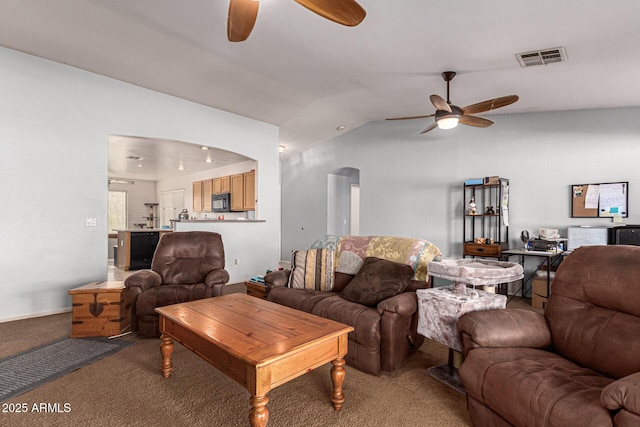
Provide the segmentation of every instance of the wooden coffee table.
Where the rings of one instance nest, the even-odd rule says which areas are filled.
[[[347,353],[348,335],[352,327],[274,303],[242,294],[231,294],[223,296],[157,308],[160,319],[162,365],[161,370],[164,377],[169,378],[172,369],[171,358],[175,340],[195,353],[247,389],[251,395],[249,421],[252,426],[266,426],[268,421],[267,394],[271,389],[327,363],[332,362],[331,375],[333,389],[331,400],[336,411],[340,410],[345,400],[342,388],[345,375],[344,357]]]

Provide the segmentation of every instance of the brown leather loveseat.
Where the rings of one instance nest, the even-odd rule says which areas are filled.
[[[439,249],[426,240],[385,236],[342,236],[330,235],[318,239],[311,247],[316,250],[331,250],[335,264],[327,274],[336,281],[329,290],[291,288],[289,278],[297,275],[296,259],[304,258],[307,264],[316,251],[294,251],[294,274],[287,270],[273,272],[264,276],[268,289],[268,300],[352,326],[356,329],[349,334],[348,351],[345,360],[348,365],[367,373],[377,375],[383,371],[392,372],[415,350],[423,343],[424,338],[417,333],[418,311],[416,289],[430,287],[426,266],[435,256],[440,255]],[[326,259],[322,260],[318,257],[309,269],[300,271],[300,276],[308,277],[327,267]],[[381,295],[380,288],[386,288],[386,294]],[[401,287],[394,287],[401,281]]]
[[[458,327],[463,336],[465,359],[458,371],[466,389],[470,415],[474,426],[640,426],[640,246],[590,246],[577,249],[562,262],[553,281],[549,300],[543,315],[532,311],[512,309],[468,313],[459,320]]]
[[[155,308],[194,300],[222,295],[225,284],[229,281],[229,275],[225,268],[225,254],[221,235],[213,232],[197,231],[173,232],[164,234],[160,240],[153,257],[151,269],[137,271],[126,278],[124,283],[130,294],[132,306],[131,320],[132,330],[142,337],[160,337],[157,314]]]

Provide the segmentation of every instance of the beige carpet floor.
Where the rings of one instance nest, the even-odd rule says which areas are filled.
[[[169,380],[160,375],[159,340],[139,339],[130,335],[123,339],[134,340],[135,344],[113,355],[3,403],[2,409],[9,410],[17,404],[26,404],[27,413],[0,413],[0,426],[248,426],[249,393],[195,355],[177,344],[172,359],[174,370]],[[464,396],[428,375],[428,367],[446,363],[447,348],[428,339],[423,346],[396,372],[375,377],[348,367],[344,385],[346,402],[341,412],[334,412],[330,402],[331,383],[328,364],[269,392],[269,426],[466,426],[470,425]],[[66,313],[57,315],[0,324],[0,358],[70,335],[71,314]],[[61,412],[35,412],[34,403],[38,409],[43,402],[54,410],[57,403]]]

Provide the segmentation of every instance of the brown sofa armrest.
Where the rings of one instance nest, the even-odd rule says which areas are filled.
[[[523,309],[496,309],[468,313],[462,316],[458,322],[457,327],[463,338],[465,354],[474,347],[514,347],[543,348],[551,346],[551,334],[543,314]]]
[[[140,270],[130,275],[125,279],[124,284],[126,288],[134,290],[130,288],[138,288],[139,292],[161,285],[162,281],[162,277],[157,272],[150,270]]]
[[[601,401],[604,407],[610,410],[616,410],[623,409],[640,416],[640,372],[626,376],[617,380],[605,387],[601,394]]]
[[[210,287],[212,287],[215,285],[220,284],[225,285],[229,280],[229,276],[228,272],[224,269],[217,269],[210,271],[207,275],[205,279],[205,284]]]
[[[415,292],[404,292],[384,300],[377,304],[377,310],[381,315],[385,311],[396,313],[402,316],[410,316],[417,311],[417,297]]]
[[[286,269],[284,270],[278,270],[267,273],[264,277],[265,284],[267,288],[276,287],[283,287],[287,285],[291,271]]]

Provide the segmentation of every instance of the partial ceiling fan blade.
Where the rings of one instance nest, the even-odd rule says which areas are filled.
[[[227,31],[228,39],[231,42],[240,42],[246,40],[251,33],[255,23],[258,11],[259,4],[259,0],[230,0]]]
[[[491,120],[480,117],[468,115],[465,114],[460,117],[459,122],[460,123],[470,126],[479,127],[484,127],[482,128],[489,127],[495,123]]]
[[[436,128],[437,127],[437,123],[435,122],[421,132],[420,133],[421,135],[426,133]]]
[[[347,26],[357,26],[366,17],[366,11],[354,0],[295,0],[296,2],[315,13],[334,22]]]
[[[488,100],[470,105],[462,108],[463,114],[474,114],[491,111],[492,110],[512,104],[519,100],[519,97],[516,95],[511,95]]]
[[[385,120],[400,120],[415,119],[419,119],[433,117],[435,116],[435,114],[431,114],[429,115],[414,116],[406,117],[388,118]]]
[[[441,97],[438,95],[434,94],[430,96],[431,103],[435,106],[437,110],[447,111],[448,112],[452,112],[450,105]]]

